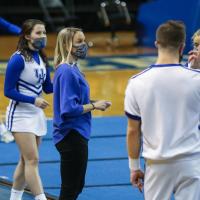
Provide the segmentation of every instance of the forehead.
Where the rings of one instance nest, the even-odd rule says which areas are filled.
[[[85,36],[83,32],[81,31],[79,31],[75,33],[74,37],[74,41],[80,40],[81,39],[85,39]]]
[[[45,30],[45,26],[42,24],[36,24],[33,28],[32,32],[43,31]]]
[[[198,35],[194,37],[193,42],[194,43],[200,43],[200,35]]]

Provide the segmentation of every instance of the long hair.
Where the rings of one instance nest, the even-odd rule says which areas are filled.
[[[26,61],[31,61],[32,59],[32,55],[30,49],[28,45],[28,41],[25,37],[26,35],[30,35],[35,25],[40,24],[45,26],[44,22],[41,21],[36,19],[29,19],[25,21],[24,22],[22,26],[22,30],[19,39],[17,47],[17,49],[24,57]],[[39,54],[46,65],[47,66],[49,65],[47,57],[43,50],[39,50]]]
[[[72,49],[73,43],[73,39],[76,32],[82,31],[81,29],[72,27],[69,27],[62,29],[58,34],[57,38],[55,51],[54,56],[54,66],[56,67],[61,63],[65,63],[63,62],[69,63],[69,59]]]

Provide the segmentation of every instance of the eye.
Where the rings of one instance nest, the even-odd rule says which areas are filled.
[[[199,45],[200,44],[196,42],[195,44],[194,42],[194,47],[196,47],[196,49]]]

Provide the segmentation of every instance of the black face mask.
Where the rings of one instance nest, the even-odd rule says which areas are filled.
[[[75,52],[72,52],[72,56],[73,54],[76,58],[80,59],[84,59],[87,55],[88,50],[88,46],[86,43],[82,44],[78,46],[72,46],[77,49],[76,50]]]

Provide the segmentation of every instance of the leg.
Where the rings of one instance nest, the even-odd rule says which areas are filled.
[[[44,193],[43,190],[41,181],[38,170],[38,145],[37,147],[38,142],[35,135],[34,134],[26,133],[14,133],[15,140],[18,145],[19,148],[24,161],[24,171],[26,183],[27,183],[31,191],[35,196],[40,194]],[[21,173],[20,169],[18,172],[19,173],[20,172]]]
[[[200,198],[200,189],[199,191],[200,185],[200,169],[199,167],[200,163],[200,159],[195,159],[193,160],[187,160],[177,163],[177,168],[179,169],[179,173],[177,173],[177,181],[174,194],[175,198],[175,200],[180,200],[184,199],[193,200],[199,200]]]
[[[173,172],[173,170],[172,169],[170,173],[170,170],[171,169],[170,165],[166,164],[147,164],[146,167],[145,173],[144,188],[144,192],[145,200],[170,200],[171,195],[173,191],[173,175],[169,174]]]
[[[199,200],[200,198],[200,189],[199,191],[200,185],[200,177],[194,177],[192,178],[193,177],[189,178],[181,183],[177,189],[174,195],[175,196],[175,200],[189,199],[194,200]]]
[[[87,140],[83,138],[80,134],[74,131],[68,134],[61,142],[56,145],[61,157],[61,168],[60,166],[61,174],[61,182],[62,180],[60,195],[59,200],[75,200],[81,192],[84,185],[85,179],[85,175],[87,166],[88,154],[88,149]]]
[[[21,191],[24,190],[25,186],[26,188],[25,177],[25,164],[24,160],[22,156],[20,156],[20,159],[14,173],[14,178],[13,178],[14,180],[13,185],[13,189]],[[40,137],[36,137],[37,148],[39,148],[40,142]]]
[[[26,185],[25,181],[25,177],[24,173],[25,165],[24,160],[22,156],[20,156],[20,159],[14,173],[13,179],[14,179],[13,185],[13,189],[21,191],[24,190],[24,189]]]

